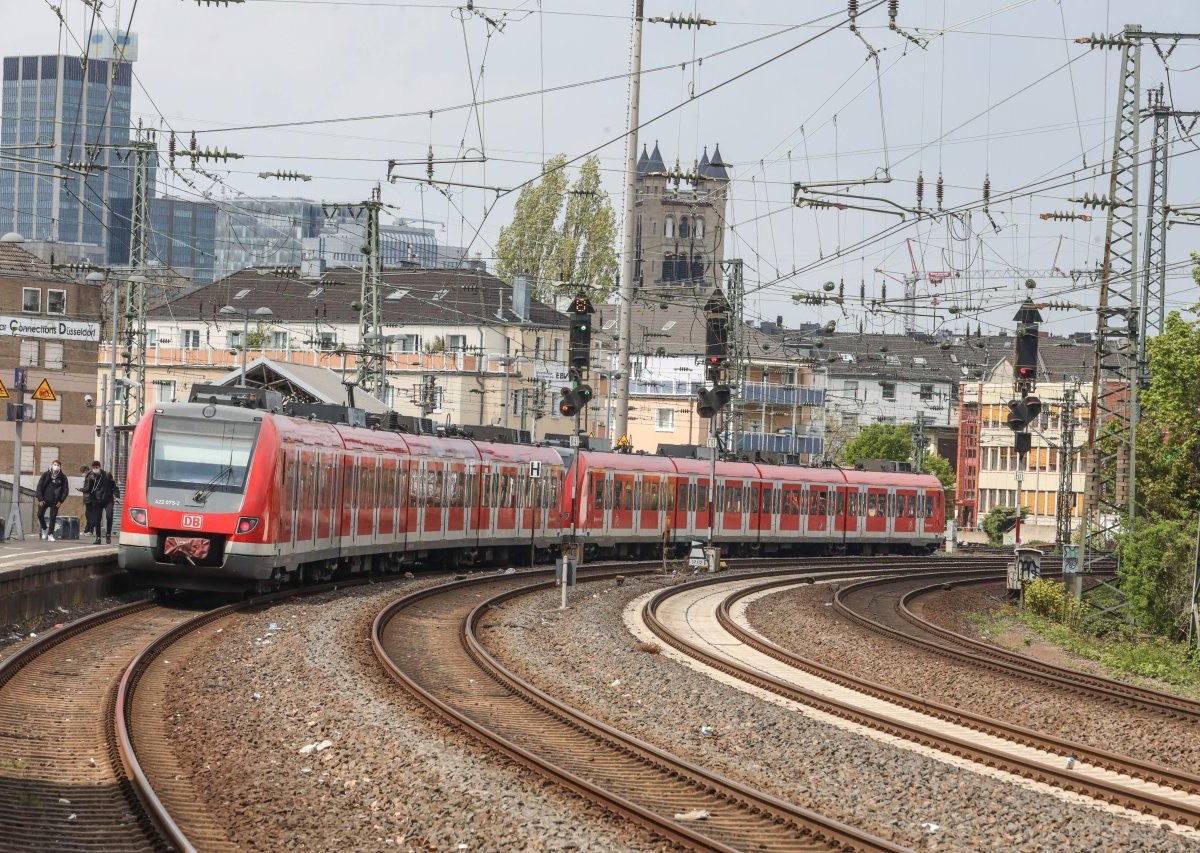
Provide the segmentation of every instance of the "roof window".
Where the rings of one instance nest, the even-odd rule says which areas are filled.
[[[431,296],[431,301],[440,301],[448,295],[450,291],[447,289],[441,289]]]
[[[616,326],[618,320],[614,319],[610,319],[605,322],[602,327],[602,331],[609,331]]]
[[[888,355],[884,358],[887,365],[896,366],[900,366],[901,362],[899,357],[895,355]]]
[[[856,363],[856,356],[852,353],[843,352],[838,354],[840,358],[843,363],[851,364]]]
[[[663,325],[662,330],[664,332],[670,331],[674,327],[677,325],[677,321],[673,320],[670,320]]]
[[[384,299],[395,301],[404,298],[410,291],[406,289],[395,289]]]
[[[924,367],[928,365],[928,360],[924,357],[918,356],[914,356],[912,360],[914,366],[919,367]]]
[[[252,292],[252,288],[245,288],[238,291],[233,297],[234,300],[240,300],[245,298],[248,294]]]
[[[316,286],[307,294],[306,298],[315,298],[319,296],[324,292],[325,288],[322,286]]]

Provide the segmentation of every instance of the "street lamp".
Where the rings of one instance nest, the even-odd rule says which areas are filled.
[[[246,386],[248,338],[248,329],[249,319],[251,315],[258,317],[268,317],[273,315],[272,309],[264,306],[253,310],[237,308],[233,306],[227,305],[220,309],[221,314],[233,314],[242,316],[244,321],[242,343],[241,385]]]

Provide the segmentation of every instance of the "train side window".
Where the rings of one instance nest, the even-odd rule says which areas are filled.
[[[603,505],[604,495],[604,475],[601,473],[593,473],[592,478],[593,500],[595,509],[601,509]]]
[[[840,490],[837,493],[836,514],[842,517],[845,513],[845,493]]]
[[[915,495],[909,495],[907,498],[907,514],[911,517],[916,517],[916,499]]]
[[[867,515],[874,518],[877,514],[877,496],[873,493],[869,493],[867,497]]]
[[[640,483],[634,482],[631,487],[632,491],[633,509],[637,510],[641,510],[644,504],[643,502],[645,489],[644,483]]]
[[[827,490],[821,490],[818,494],[819,507],[818,508],[818,515],[824,516],[829,514],[828,494]]]
[[[858,492],[850,492],[847,496],[847,514],[850,516],[857,516],[858,508]]]

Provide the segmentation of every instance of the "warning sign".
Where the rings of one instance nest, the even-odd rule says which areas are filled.
[[[45,401],[52,402],[58,400],[47,379],[43,379],[36,389],[33,393],[31,399],[37,401]]]
[[[0,378],[0,399],[5,399],[10,398],[11,395]]]

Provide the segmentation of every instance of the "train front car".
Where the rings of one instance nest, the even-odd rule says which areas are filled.
[[[159,406],[142,420],[133,434],[129,455],[118,564],[144,583],[155,587],[199,590],[265,588],[278,574],[274,537],[275,470],[280,438],[270,415],[261,410],[186,403]]]

